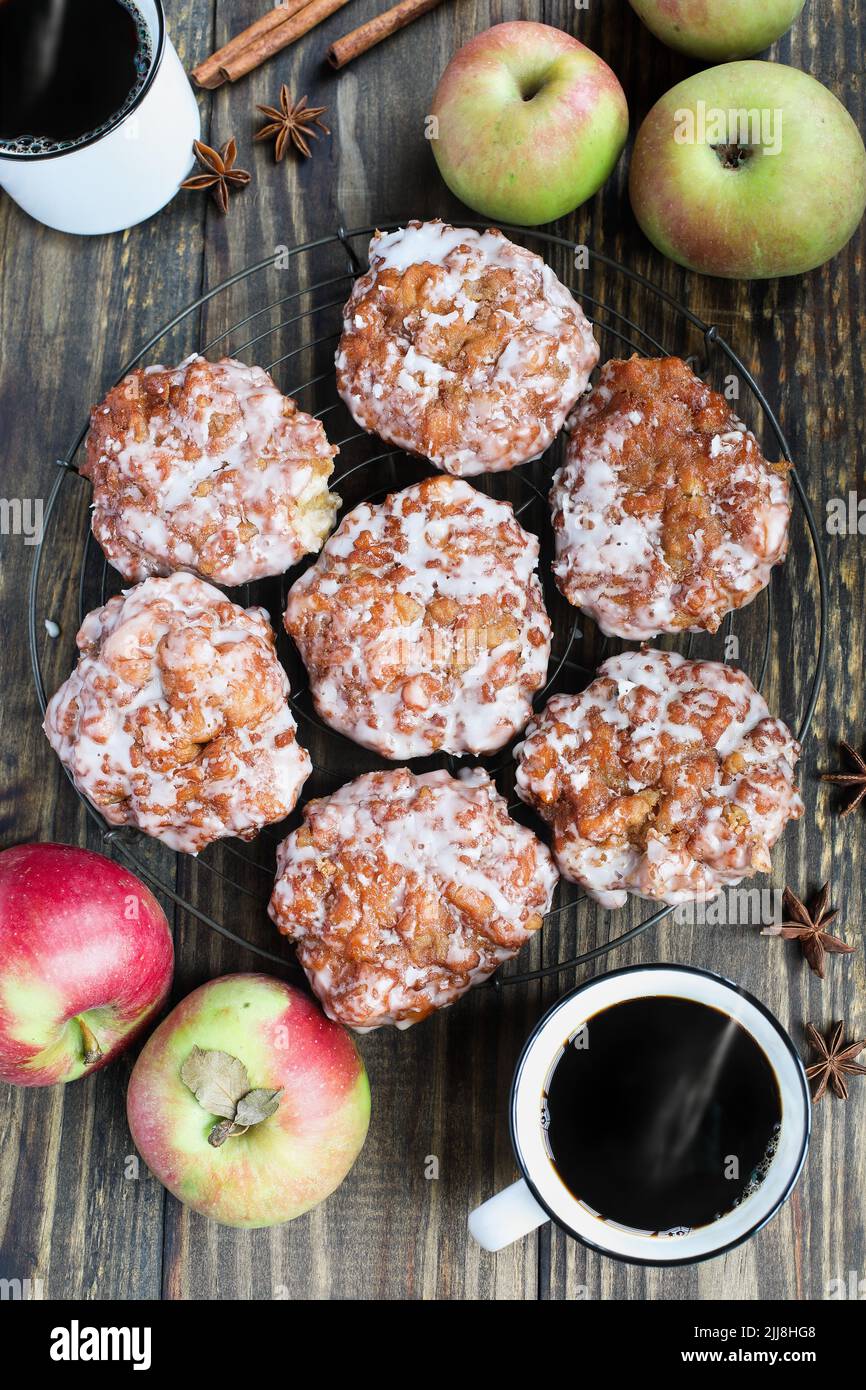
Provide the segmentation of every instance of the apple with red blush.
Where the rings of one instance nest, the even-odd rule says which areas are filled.
[[[27,1087],[69,1082],[100,1068],[128,1046],[158,1013],[167,998],[173,976],[173,947],[168,921],[154,896],[134,874],[104,856],[72,846],[46,843],[17,846],[0,852],[0,1080]]]
[[[369,1122],[370,1092],[365,1068],[353,1040],[343,1027],[328,1019],[309,994],[264,974],[236,974],[206,982],[179,1003],[148,1039],[135,1065],[128,1090],[128,1120],[134,1143],[151,1172],[182,1202],[218,1223],[239,1227],[262,1227],[293,1220],[324,1200],[345,1178],[363,1146]]]
[[[469,207],[491,219],[530,226],[549,222],[573,210],[594,194],[611,174],[628,136],[628,108],[623,89],[610,67],[593,51],[561,30],[536,22],[508,21],[478,34],[457,52],[446,67],[434,95],[428,132],[439,171],[451,191]]]
[[[629,0],[632,8],[651,32],[666,45],[693,58],[716,63],[753,56],[767,48],[791,28],[803,9],[805,0]]]
[[[756,60],[723,64],[697,73],[675,86],[654,105],[639,129],[632,156],[628,187],[637,222],[658,250],[685,267],[712,276],[753,279],[801,274],[825,263],[844,246],[858,226],[866,206],[866,149],[856,124],[836,96],[808,73],[781,64]]]

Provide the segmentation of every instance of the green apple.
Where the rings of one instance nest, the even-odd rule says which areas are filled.
[[[573,210],[596,192],[612,172],[628,134],[628,108],[621,85],[608,65],[587,47],[558,29],[540,23],[516,21],[498,24],[476,36],[458,51],[446,68],[433,99],[429,129],[435,160],[447,185],[466,205],[492,219],[529,226],[549,222]]]
[[[848,242],[866,208],[866,150],[854,120],[831,92],[808,74],[784,65],[756,60],[720,65],[698,73],[675,86],[656,103],[640,127],[633,152],[629,185],[632,206],[641,228],[658,250],[678,263],[708,275],[750,279],[798,274],[822,265]]]
[[[198,988],[176,1007],[150,1037],[133,1069],[126,1106],[132,1138],[147,1166],[173,1194],[196,1211],[229,1226],[262,1227],[292,1220],[321,1202],[344,1180],[363,1146],[369,1121],[370,1095],[365,1069],[352,1039],[340,1025],[329,1020],[310,996],[279,980],[255,973],[218,978]]]
[[[672,48],[698,59],[717,62],[751,56],[765,49],[790,28],[803,9],[805,0],[629,0],[632,8],[655,36]]]

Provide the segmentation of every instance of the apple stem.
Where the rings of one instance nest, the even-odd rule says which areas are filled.
[[[84,1054],[84,1061],[86,1065],[92,1065],[101,1059],[103,1055],[100,1045],[93,1032],[83,1018],[77,1016],[76,1020],[81,1031]]]
[[[213,1147],[220,1147],[226,1140],[229,1137],[232,1121],[228,1120],[221,1120],[214,1125],[209,1134],[208,1139],[209,1144]]]
[[[738,170],[753,154],[751,147],[733,142],[712,146],[724,169]]]
[[[208,1137],[209,1144],[213,1147],[219,1147],[228,1139],[247,1132],[249,1125],[240,1125],[229,1119],[222,1119],[215,1124]]]

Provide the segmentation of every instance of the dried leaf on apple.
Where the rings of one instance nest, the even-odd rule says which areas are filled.
[[[270,1090],[261,1088],[248,1091],[238,1102],[234,1118],[237,1124],[247,1127],[259,1123],[276,1112],[279,1106],[279,1098],[282,1090]]]
[[[235,1120],[238,1101],[250,1091],[249,1077],[245,1066],[240,1060],[225,1052],[218,1050],[204,1050],[195,1045],[183,1064],[180,1073],[181,1079],[195,1095],[200,1105],[211,1114],[230,1120]]]

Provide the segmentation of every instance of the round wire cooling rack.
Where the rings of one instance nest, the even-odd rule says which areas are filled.
[[[190,303],[149,338],[115,379],[143,362],[172,364],[197,351],[204,355],[231,356],[271,371],[280,389],[321,420],[340,452],[331,485],[343,498],[343,510],[375,500],[432,472],[430,467],[358,429],[336,392],[333,359],[345,301],[355,277],[366,269],[366,248],[375,226],[330,234],[275,254],[229,277]],[[792,459],[783,431],[756,380],[720,332],[642,275],[603,255],[551,234],[506,226],[501,230],[544,256],[588,313],[601,349],[601,360],[629,354],[682,356],[710,384],[725,392],[767,451]],[[749,607],[729,616],[716,636],[689,634],[658,641],[687,655],[735,661],[761,690],[775,649],[786,658],[780,714],[802,740],[811,724],[824,672],[827,636],[827,581],[818,528],[797,470],[791,472],[795,505],[791,536],[808,546],[809,583],[794,590],[785,565],[775,567],[772,582]],[[291,957],[266,948],[275,935],[264,912],[273,881],[276,844],[298,822],[300,807],[278,827],[268,827],[252,842],[220,841],[195,858],[178,854],[134,830],[111,827],[79,793],[106,846],[168,898],[215,931],[264,959],[298,970]],[[583,688],[606,656],[629,645],[605,638],[563,600],[551,579],[552,538],[546,499],[550,478],[562,452],[561,438],[540,459],[510,473],[475,476],[472,485],[511,501],[523,525],[541,539],[540,573],[555,635],[547,683],[534,702],[539,709],[554,690]],[[28,601],[29,644],[37,696],[44,714],[48,695],[72,670],[76,655],[69,622],[59,642],[45,629],[57,604],[71,606],[66,583],[50,566],[58,528],[77,514],[85,527],[76,460],[87,433],[86,421],[60,464],[44,510],[42,535],[35,552]],[[281,619],[288,588],[314,556],[285,576],[230,591],[236,601],[268,608],[289,677],[300,740],[311,750],[314,767],[300,804],[374,768],[394,766],[324,726],[314,712],[301,659],[283,631]],[[666,907],[562,960],[560,920],[586,902],[574,918],[578,934],[587,930],[590,905],[574,886],[562,882],[542,935],[544,954],[555,958],[536,969],[495,975],[496,986],[532,981],[588,963],[643,933],[674,911]],[[108,565],[86,526],[77,585],[77,622],[121,588],[121,579]],[[491,757],[459,759],[443,755],[409,763],[412,769],[485,765],[517,818],[530,814],[513,796],[513,744]],[[243,917],[243,935],[228,924]],[[379,231],[403,225],[389,220]]]

